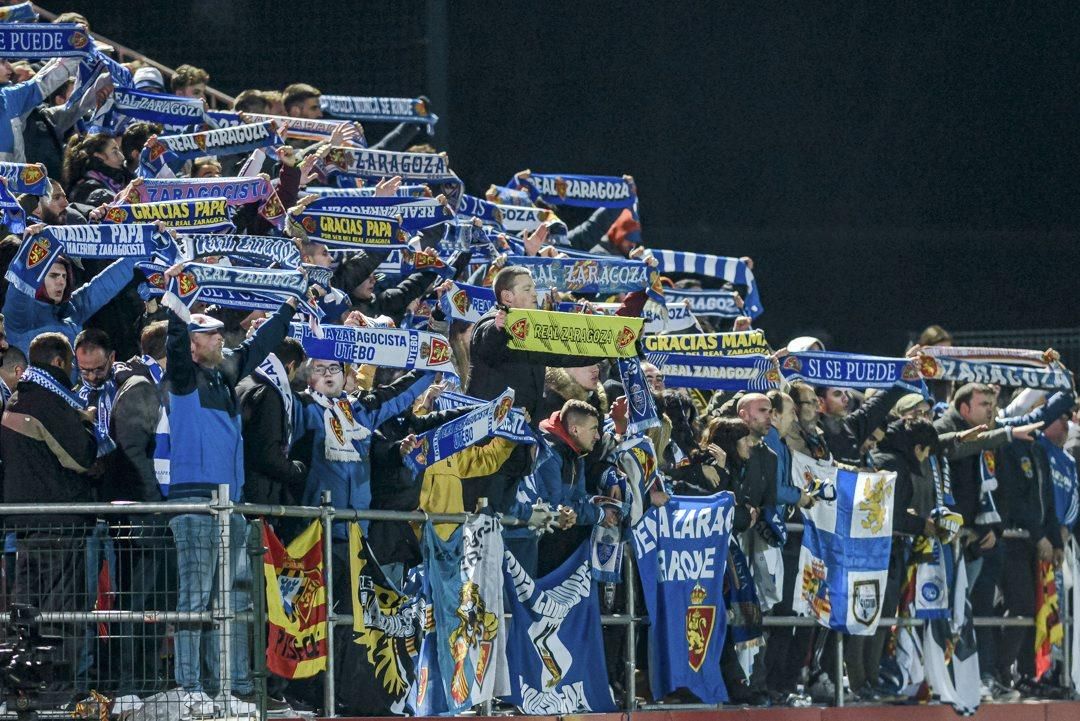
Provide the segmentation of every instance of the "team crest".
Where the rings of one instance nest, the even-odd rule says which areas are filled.
[[[285,210],[281,203],[279,196],[275,191],[270,194],[262,206],[261,211],[264,218],[271,219],[276,218],[284,214]]]
[[[826,581],[827,573],[824,563],[820,559],[813,558],[808,566],[804,566],[802,572],[802,597],[809,605],[817,618],[827,618],[831,613],[831,605],[828,588]]]
[[[317,227],[315,220],[313,217],[308,216],[301,219],[301,225],[307,233],[312,234],[316,231]]]
[[[765,374],[765,378],[767,382],[774,383],[779,383],[781,380],[781,376],[778,370],[775,368],[770,367]]]
[[[1022,470],[1026,478],[1030,479],[1034,477],[1034,473],[1032,463],[1030,458],[1026,456],[1023,456],[1020,461],[1021,470]]]
[[[78,31],[72,33],[70,40],[72,47],[77,50],[81,49],[87,45],[88,41],[86,34]]]
[[[316,596],[322,586],[321,573],[317,568],[305,573],[303,562],[286,556],[283,563],[282,571],[278,576],[279,589],[282,600],[284,612],[289,621],[304,627],[310,625],[312,615],[316,610]]]
[[[698,582],[693,588],[690,595],[691,604],[687,607],[686,618],[686,638],[688,645],[688,663],[693,671],[698,672],[704,663],[715,625],[716,605],[704,605],[707,593]]]
[[[29,165],[22,169],[21,174],[21,178],[23,182],[29,185],[35,184],[46,176],[39,165],[33,164],[35,165]]]
[[[125,222],[128,216],[128,211],[122,208],[117,207],[113,207],[106,210],[105,219],[107,222],[119,224]]]
[[[152,162],[158,159],[169,149],[163,142],[156,138],[152,139],[147,141],[144,147],[149,150],[149,158]]]
[[[416,460],[419,465],[423,466],[427,466],[427,459],[430,449],[429,441],[427,437],[423,435],[420,439],[416,454]]]
[[[417,100],[412,105],[413,112],[419,117],[428,117],[428,111],[426,105],[423,101]]]
[[[336,401],[336,405],[350,425],[355,424],[354,419],[352,414],[350,402],[346,399],[341,399]]]
[[[560,199],[565,199],[568,192],[568,184],[566,180],[561,177],[556,177],[554,182],[556,193]]]
[[[343,168],[349,167],[348,166],[349,155],[347,150],[334,148],[330,150],[326,155],[325,160],[326,164],[334,165]]]
[[[331,428],[339,444],[344,444],[345,438],[341,422],[334,414],[330,420],[331,424]]]
[[[27,259],[27,267],[32,268],[42,262],[49,254],[50,244],[47,239],[38,236],[34,241],[29,251]]]
[[[177,278],[178,286],[181,296],[187,296],[194,292],[198,288],[194,275],[188,271],[183,271]]]
[[[510,326],[510,333],[515,338],[522,341],[527,337],[529,330],[528,318],[521,318]]]
[[[939,365],[935,359],[929,356],[924,355],[920,355],[917,362],[919,371],[922,377],[927,378],[936,378],[939,370]]]
[[[802,368],[802,362],[797,356],[789,355],[783,360],[783,368],[786,370],[790,370],[797,373],[801,372]]]
[[[901,379],[905,381],[916,381],[921,378],[919,370],[914,363],[909,362],[902,368]]]
[[[467,293],[463,290],[459,290],[451,296],[452,305],[457,309],[459,313],[464,314],[466,313],[470,305]]]
[[[513,402],[511,397],[506,397],[501,400],[494,410],[494,418],[496,426],[500,426],[510,410]]]
[[[440,260],[437,256],[423,252],[413,252],[405,251],[405,261],[411,260],[412,264],[417,270],[430,267],[438,267],[442,264]]]
[[[996,458],[994,452],[990,450],[983,450],[983,461],[989,475],[995,475],[996,467]]]
[[[481,685],[490,663],[494,641],[497,635],[500,620],[496,614],[487,610],[477,584],[472,582],[464,582],[461,587],[458,607],[454,612],[460,621],[458,626],[451,632],[448,639],[452,656],[454,660],[454,670],[451,686],[451,696],[458,705],[465,702],[469,697],[472,684],[465,677],[465,662],[474,647],[477,651],[474,672],[477,685]]]
[[[206,135],[203,131],[198,133],[194,133],[192,137],[195,144],[201,150],[205,150],[206,146]]]
[[[619,350],[634,342],[636,335],[633,330],[626,326],[625,325],[620,332],[616,340],[616,345]]]
[[[165,278],[163,274],[159,272],[156,272],[149,275],[147,282],[152,286],[156,288],[163,289],[165,288]]]
[[[852,605],[851,612],[856,621],[866,626],[870,626],[877,619],[880,608],[880,585],[878,580],[874,579],[855,581],[852,588]]]
[[[451,351],[448,343],[438,338],[433,338],[429,347],[427,343],[421,344],[421,355],[427,357],[429,365],[439,365],[450,361],[451,355]]]

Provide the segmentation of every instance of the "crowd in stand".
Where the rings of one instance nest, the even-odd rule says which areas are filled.
[[[627,529],[629,517],[590,498],[611,495],[607,480],[627,431],[627,391],[614,361],[511,347],[507,312],[560,301],[618,302],[617,315],[641,317],[649,301],[644,290],[607,297],[539,289],[529,267],[456,256],[444,274],[428,269],[386,278],[375,251],[340,251],[287,226],[305,265],[332,269],[332,285],[318,300],[326,325],[407,327],[423,314],[427,329],[444,335],[453,353],[454,375],[311,358],[289,329],[305,308],[292,298],[272,312],[216,306],[181,307],[167,294],[148,294],[134,257],[106,261],[57,256],[31,294],[4,280],[0,380],[4,409],[0,441],[4,503],[160,502],[207,503],[220,484],[228,484],[233,502],[318,506],[326,491],[337,509],[445,512],[491,512],[516,521],[504,530],[505,545],[532,578],[556,570],[598,527]],[[892,552],[879,615],[895,617],[914,542],[945,532],[934,479],[948,473],[966,569],[975,616],[1034,616],[1037,561],[1061,565],[1075,523],[1077,430],[1074,395],[976,383],[929,381],[927,395],[903,386],[863,391],[796,380],[763,392],[714,392],[666,386],[663,368],[643,360],[641,366],[661,423],[647,430],[662,483],[651,487],[645,501],[659,507],[672,496],[705,496],[729,490],[736,499],[732,537],[746,555],[761,613],[744,621],[763,639],[763,651],[743,665],[729,636],[719,659],[731,702],[758,705],[829,703],[842,682],[857,701],[896,700],[888,679],[890,628],[844,639],[845,678],[837,678],[831,631],[822,627],[761,627],[761,615],[792,616],[802,534],[781,532],[821,499],[791,475],[793,453],[856,468],[895,472]],[[18,196],[26,227],[0,240],[0,262],[6,269],[43,227],[97,224],[138,179],[143,148],[167,131],[151,122],[130,121],[105,130],[85,125],[119,87],[119,70],[83,78],[70,57],[45,62],[0,62],[0,154],[11,163],[42,163],[47,177],[43,193]],[[62,567],[73,557],[66,543],[84,543],[95,527],[84,515],[8,516],[7,565],[12,598],[46,610],[85,610],[91,595],[80,583],[99,569]],[[216,579],[218,545],[211,515],[180,512],[164,520],[176,551],[170,609],[205,612],[216,583],[234,584],[234,607],[247,608],[261,584],[240,543],[231,544],[233,579]],[[469,447],[416,475],[405,461],[422,435],[473,408],[441,409],[436,400],[450,389],[487,402],[510,387],[543,451],[500,435]],[[254,710],[251,653],[243,633],[234,638],[231,696],[205,684],[217,675],[213,635],[196,625],[178,623],[172,636],[172,676],[193,716]],[[636,215],[622,207],[597,209],[561,233],[551,221],[519,233],[527,257],[581,251],[655,263]],[[1054,671],[1037,676],[1032,628],[978,629],[978,651],[985,700],[1045,695],[1068,682]],[[349,131],[324,142],[289,139],[262,161],[283,207],[293,207],[323,181],[318,165]],[[424,559],[415,529],[404,522],[363,522],[373,554],[391,582],[401,584]],[[235,99],[235,111],[296,119],[322,119],[319,89],[295,83],[281,90],[245,90]],[[167,81],[154,66],[128,65],[132,89],[202,99],[210,79],[205,71],[185,64]],[[474,323],[445,316],[438,303],[453,280],[470,280],[494,293],[494,305]],[[434,154],[421,122],[402,122],[372,148]],[[180,164],[177,178],[222,178],[239,174],[244,158],[204,156]],[[319,704],[319,695],[292,683],[270,681],[271,710]],[[236,210],[235,234],[275,234],[254,203]],[[746,332],[754,320],[700,316],[692,333]],[[166,572],[149,553],[122,581],[134,590]],[[609,638],[609,676],[617,699],[627,686],[621,645]],[[334,524],[334,562],[347,577],[347,525]],[[606,612],[620,611],[635,583],[626,578],[623,591],[601,594]],[[951,345],[950,334],[934,325],[917,340],[919,348]],[[826,350],[821,340],[802,336],[769,351]],[[985,514],[987,468],[995,480],[995,514]],[[303,529],[278,518],[274,529],[286,543]],[[375,195],[394,194],[402,178],[385,178]],[[701,282],[670,276],[667,287],[701,288]],[[136,686],[101,689],[116,695],[152,693]],[[230,536],[244,539],[248,523],[237,515]],[[84,82],[91,86],[74,105],[68,100]],[[681,691],[660,701],[697,701]],[[179,263],[164,273],[167,282],[184,272]],[[413,243],[430,248],[430,228]],[[90,24],[70,12],[61,21]],[[637,695],[651,696],[643,675]]]

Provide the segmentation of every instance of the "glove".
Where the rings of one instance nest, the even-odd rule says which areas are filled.
[[[944,506],[935,507],[931,512],[931,517],[938,529],[938,537],[941,542],[945,544],[951,543],[959,534],[963,526],[963,518],[961,514],[953,511]]]
[[[541,534],[546,533],[552,533],[554,530],[553,524],[555,516],[546,503],[541,502],[534,505],[527,524],[530,529],[539,531]]]
[[[806,491],[806,493],[817,500],[830,501],[835,501],[837,496],[835,484],[823,480],[819,478],[815,477],[811,486]]]

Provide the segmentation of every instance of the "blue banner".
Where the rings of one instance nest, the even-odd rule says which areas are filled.
[[[676,353],[648,353],[645,358],[665,375],[665,385],[669,387],[694,388],[709,390],[764,392],[780,386],[780,374],[772,360],[766,356],[713,356]]]
[[[650,508],[631,530],[646,605],[652,622],[649,628],[649,667],[652,692],[658,699],[681,687],[689,688],[704,704],[726,703],[728,695],[720,669],[720,658],[726,634],[726,614],[723,591],[727,554],[734,515],[735,497],[730,491],[704,497],[673,496],[665,506]]]
[[[0,176],[6,181],[8,189],[13,193],[19,194],[28,193],[32,195],[44,196],[49,194],[49,183],[46,167],[40,163],[31,164],[8,162],[0,162]]]
[[[614,208],[631,208],[637,200],[633,185],[621,177],[566,174],[562,175],[533,173],[527,176],[515,177],[510,183],[520,182],[533,200],[541,200],[552,205],[564,205],[595,208],[601,207]]]
[[[94,49],[93,41],[82,26],[72,23],[29,24],[6,22],[0,24],[0,57],[11,60],[18,59],[48,59],[58,57],[83,57]]]
[[[557,569],[540,579],[531,578],[508,550],[505,554],[505,604],[511,611],[508,645],[511,692],[505,699],[527,714],[551,716],[584,712],[613,712],[615,708],[607,676],[600,620],[599,598],[592,575],[591,546],[587,541]]]
[[[503,393],[468,414],[460,416],[418,436],[418,445],[402,460],[416,474],[420,474],[428,467],[456,453],[489,437],[507,421],[515,395],[513,389],[507,388]]]
[[[918,369],[911,359],[903,359],[860,355],[829,351],[808,351],[789,354],[780,360],[781,373],[788,380],[800,380],[816,386],[887,389],[898,383],[916,393],[921,392],[921,379]]]

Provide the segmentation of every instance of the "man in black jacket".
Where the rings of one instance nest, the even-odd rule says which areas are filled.
[[[41,333],[30,342],[28,356],[29,364],[4,411],[0,433],[0,452],[4,465],[4,500],[9,503],[75,503],[95,501],[94,481],[86,473],[97,457],[98,444],[93,429],[94,409],[84,410],[70,385],[74,353],[66,337],[59,333]],[[93,519],[71,514],[53,515],[10,517],[7,523],[27,529],[18,535],[14,602],[30,605],[41,611],[87,611],[93,606],[86,584],[86,543]],[[79,631],[42,624],[38,631],[64,637],[60,661],[74,666],[84,655],[85,637]]]
[[[376,292],[374,287],[382,275],[376,272],[381,260],[359,249],[351,257],[340,264],[334,273],[333,282],[335,287],[350,295],[354,309],[369,317],[386,316],[399,325],[410,303],[425,295],[438,276],[432,272],[419,272],[410,274],[395,286]]]
[[[882,427],[895,403],[909,391],[901,386],[895,385],[885,391],[876,393],[869,398],[856,410],[848,412],[849,397],[846,389],[820,386],[816,388],[821,408],[820,422],[829,451],[838,462],[859,467],[866,465],[862,451],[863,444],[878,428]]]

